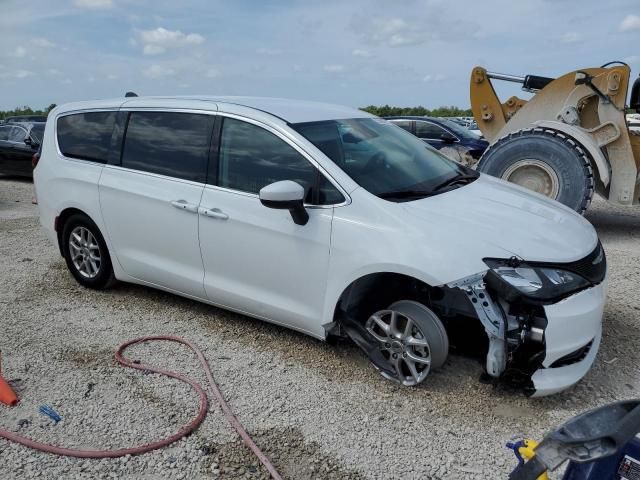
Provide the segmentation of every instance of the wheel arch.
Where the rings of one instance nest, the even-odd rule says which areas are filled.
[[[429,300],[429,295],[434,287],[422,279],[409,273],[390,270],[382,270],[363,274],[352,280],[344,287],[337,298],[333,303],[333,322],[339,322],[340,314],[346,312],[364,313],[369,310],[373,311],[381,308],[385,308],[396,300],[413,300],[428,304]],[[402,297],[397,296],[402,293]]]
[[[62,243],[62,237],[64,229],[64,226],[70,217],[76,214],[80,214],[85,216],[95,223],[96,223],[94,219],[84,211],[78,208],[74,207],[69,207],[64,209],[57,215],[55,224],[55,228],[58,244],[59,249],[61,256],[64,256],[63,252]]]

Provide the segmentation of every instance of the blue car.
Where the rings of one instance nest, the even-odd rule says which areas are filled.
[[[435,148],[440,149],[446,146],[450,146],[457,145],[466,148],[471,156],[476,160],[480,158],[489,145],[489,142],[473,133],[466,128],[450,120],[442,118],[418,116],[395,116],[385,118],[411,133]]]

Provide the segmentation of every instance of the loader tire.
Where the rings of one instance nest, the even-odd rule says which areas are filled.
[[[579,213],[583,214],[589,206],[594,193],[594,176],[589,155],[575,140],[556,130],[540,128],[532,128],[514,132],[500,139],[485,152],[478,165],[478,171],[515,183],[560,202]]]

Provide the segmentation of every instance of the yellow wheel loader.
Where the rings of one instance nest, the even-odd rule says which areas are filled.
[[[513,182],[554,199],[581,213],[587,209],[595,192],[614,203],[624,205],[640,204],[640,134],[629,131],[626,121],[627,110],[640,113],[640,78],[636,79],[631,90],[630,106],[625,105],[630,76],[630,67],[622,62],[613,62],[600,67],[573,71],[555,79],[533,75],[522,77],[489,72],[480,66],[472,70],[470,82],[470,95],[472,110],[479,128],[491,145],[479,160],[477,167],[479,171]],[[522,89],[535,94],[527,101],[514,96],[502,104],[492,85],[492,79],[522,84]]]

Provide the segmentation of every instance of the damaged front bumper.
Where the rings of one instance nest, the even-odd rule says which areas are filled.
[[[446,285],[450,288],[463,290],[487,334],[489,342],[485,368],[488,376],[516,383],[532,396],[537,397],[554,394],[570,387],[584,377],[595,360],[601,339],[601,326],[607,288],[606,279],[599,284],[569,296],[553,304],[533,306],[525,303],[509,302],[488,291],[484,280],[485,274],[481,273]]]
[[[600,284],[577,293],[554,304],[545,306],[544,309],[548,324],[545,331],[545,357],[540,368],[534,372],[531,378],[533,385],[533,396],[537,397],[554,394],[572,386],[584,377],[593,364],[600,345],[602,318],[606,300],[607,284],[606,280]]]

